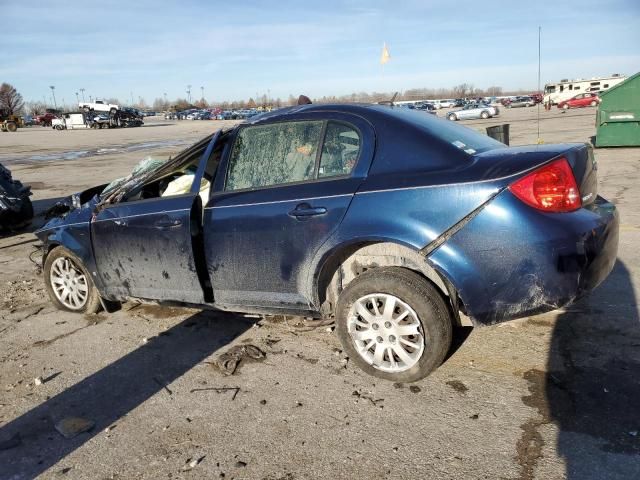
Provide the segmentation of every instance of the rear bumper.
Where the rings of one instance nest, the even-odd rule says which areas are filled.
[[[501,194],[459,232],[431,254],[429,260],[456,288],[467,315],[479,324],[490,324],[556,309],[566,305],[585,295],[599,285],[612,270],[616,260],[618,244],[619,216],[614,205],[599,197],[595,203],[575,212],[560,214],[543,214],[523,204],[506,191]]]

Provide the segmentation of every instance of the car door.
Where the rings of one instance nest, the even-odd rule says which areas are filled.
[[[158,300],[168,300],[198,304],[211,300],[205,293],[209,284],[201,251],[202,188],[207,182],[203,177],[206,165],[219,134],[218,132],[210,141],[206,149],[197,149],[192,152],[194,172],[187,168],[188,174],[180,175],[172,173],[170,182],[166,179],[152,180],[151,185],[166,183],[165,195],[146,199],[130,199],[102,208],[91,223],[92,240],[97,269],[107,295],[119,299],[131,297]],[[144,191],[149,185],[134,188],[133,194],[140,188]],[[189,156],[183,162],[189,163]]]
[[[308,114],[294,116],[291,121],[250,125],[240,128],[226,161],[226,175],[204,212],[205,254],[217,304],[246,311],[256,308],[308,311],[314,309],[305,281],[314,255],[340,224],[358,187],[366,175],[373,155],[375,139],[371,125],[360,117],[336,113]]]

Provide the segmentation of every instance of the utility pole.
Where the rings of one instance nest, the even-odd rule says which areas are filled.
[[[93,98],[90,94],[89,96],[91,104],[93,102]]]
[[[85,88],[81,88],[79,89],[82,94],[83,102],[85,102],[85,95],[84,97]]]
[[[54,107],[57,111],[57,104],[55,98],[55,86],[51,85],[50,88],[52,91],[52,96],[54,104]]]
[[[191,91],[192,85],[187,85],[187,89],[186,92],[188,95],[188,102],[191,106]]]

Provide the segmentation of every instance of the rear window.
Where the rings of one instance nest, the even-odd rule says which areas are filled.
[[[502,143],[497,141],[470,128],[455,123],[451,121],[433,117],[432,115],[422,112],[405,109],[391,108],[391,113],[412,124],[431,135],[440,139],[452,145],[470,155],[493,149],[507,147]]]

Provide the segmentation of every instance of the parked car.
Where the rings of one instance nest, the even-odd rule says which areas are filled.
[[[596,93],[583,93],[573,97],[570,99],[559,102],[556,106],[560,109],[579,108],[591,106],[593,107],[598,105],[601,100]]]
[[[52,120],[59,118],[57,115],[49,112],[46,113],[37,115],[36,115],[35,119],[36,123],[45,127],[49,127],[52,126]]]
[[[507,108],[527,107],[531,107],[535,105],[536,101],[532,97],[528,96],[518,96],[513,99],[508,99],[503,105]]]
[[[423,102],[425,103],[418,104],[413,107],[417,110],[424,111],[430,113],[434,115],[437,115],[436,109],[433,104],[432,104],[428,102]]]
[[[27,185],[23,185],[20,181],[13,178],[10,170],[0,164],[0,232],[7,230],[19,229],[30,223],[34,215],[33,207],[29,197],[32,196],[31,187]]]
[[[462,109],[453,111],[447,114],[447,119],[453,121],[464,119],[487,119],[499,115],[499,111],[498,107],[479,103],[467,103]]]
[[[74,196],[67,210],[35,233],[42,242],[44,282],[55,307],[76,312],[93,312],[133,298],[192,305],[227,311],[294,315],[335,320],[337,333],[350,359],[368,373],[396,382],[416,381],[435,369],[445,358],[462,311],[478,326],[559,308],[590,292],[609,274],[616,260],[619,220],[615,206],[599,196],[592,148],[584,143],[509,147],[473,130],[417,111],[382,105],[304,105],[266,113],[228,130],[218,131],[167,162],[141,169],[107,187],[97,186]]]

